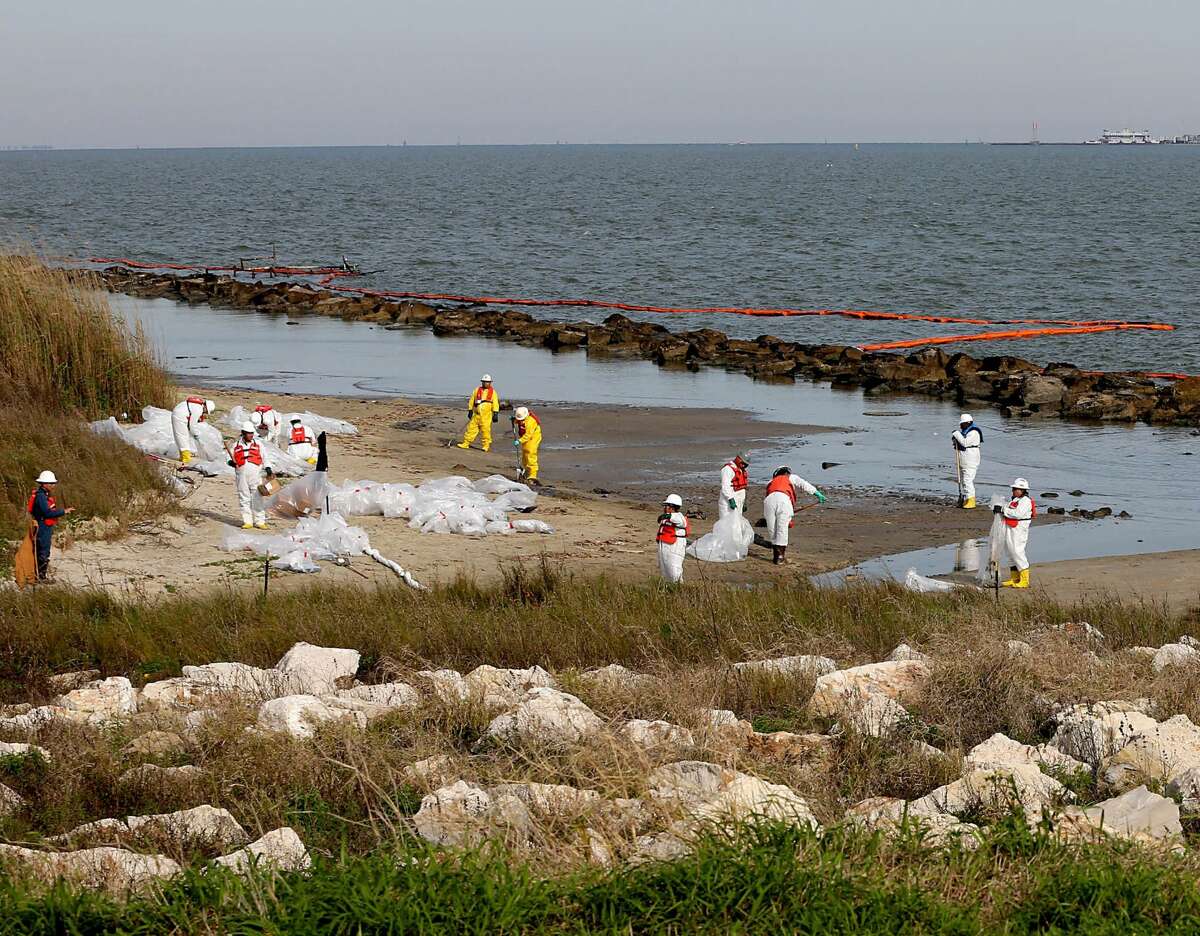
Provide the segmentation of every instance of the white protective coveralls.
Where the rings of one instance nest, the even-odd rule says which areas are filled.
[[[191,428],[198,424],[207,414],[205,400],[197,397],[189,397],[172,408],[171,414],[171,428],[180,459],[186,462],[200,450]]]
[[[976,497],[975,480],[981,460],[981,450],[982,434],[979,428],[972,423],[965,432],[957,428],[952,434],[952,439],[958,454],[958,463],[961,477],[962,493],[965,502],[973,501]]]
[[[674,508],[660,520],[657,538],[658,556],[661,576],[669,583],[678,583],[682,581],[687,541],[687,537],[690,532],[690,520],[680,511]]]
[[[271,406],[258,406],[250,415],[250,420],[255,427],[257,437],[274,445],[279,446],[281,423],[279,415]]]
[[[794,490],[799,489],[810,495],[816,494],[817,488],[798,475],[790,474],[785,477],[793,490],[791,494],[786,490],[768,490],[763,507],[767,528],[767,534],[773,546],[788,546],[789,528],[795,512],[795,503]],[[780,481],[784,476],[772,480],[773,485]]]
[[[732,512],[744,512],[747,478],[744,469],[739,470],[732,460],[723,466],[720,473],[720,480],[721,484],[718,505],[718,520],[722,519]],[[736,507],[730,507],[730,500],[734,501]]]
[[[300,422],[296,421],[291,424],[288,435],[287,450],[290,455],[309,462],[314,462],[317,452],[314,436],[310,429]]]
[[[1005,522],[1005,548],[1010,566],[1021,572],[1029,569],[1029,563],[1026,555],[1026,551],[1031,521],[1036,512],[1034,503],[1027,493],[1018,497],[1014,497],[1003,507],[1001,512]]]
[[[262,482],[262,454],[257,438],[245,443],[240,437],[232,449],[235,472],[238,500],[244,528],[251,525],[266,527],[266,514],[264,501],[257,488]]]

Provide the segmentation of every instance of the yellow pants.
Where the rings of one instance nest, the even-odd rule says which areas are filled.
[[[477,436],[481,437],[482,450],[486,452],[490,449],[492,441],[492,415],[489,408],[475,414],[468,422],[460,447],[467,448]]]
[[[540,439],[535,441],[521,444],[521,461],[524,472],[524,476],[525,480],[532,480],[537,478],[538,472],[538,449],[540,445]]]

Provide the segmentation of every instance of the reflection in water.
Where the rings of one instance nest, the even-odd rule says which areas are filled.
[[[986,546],[987,539],[968,539],[957,544],[955,552],[954,572],[976,573],[980,569],[981,555]]]

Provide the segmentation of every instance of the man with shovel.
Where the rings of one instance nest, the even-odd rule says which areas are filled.
[[[58,508],[54,495],[57,479],[53,471],[45,470],[39,475],[36,481],[37,486],[29,497],[27,511],[36,524],[36,530],[33,534],[35,542],[36,560],[36,580],[41,583],[49,580],[49,567],[52,544],[53,531],[59,519],[74,512],[74,507]]]

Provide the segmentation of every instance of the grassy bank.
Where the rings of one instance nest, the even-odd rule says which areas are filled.
[[[245,882],[225,876],[197,876],[167,886],[161,894],[124,903],[62,887],[41,894],[20,885],[0,885],[0,934],[218,932],[231,934],[510,933],[703,933],[1004,934],[1054,933],[1127,934],[1195,931],[1200,922],[1197,860],[1115,846],[1071,848],[1013,821],[995,825],[976,852],[924,849],[915,835],[897,840],[830,833],[822,837],[784,827],[766,827],[702,843],[695,854],[679,861],[616,872],[587,871],[548,878],[484,852],[444,860],[423,849],[318,865],[313,872]]]
[[[77,508],[77,519],[117,517],[125,519],[157,509],[154,497],[138,497],[163,491],[159,474],[143,456],[114,440],[97,438],[86,429],[84,421],[128,412],[136,415],[144,405],[170,405],[174,392],[143,336],[128,329],[113,313],[96,283],[49,269],[30,257],[0,256],[0,439],[0,538],[12,540],[22,535],[26,525],[25,504],[37,473],[49,467],[60,477],[59,500]]]

